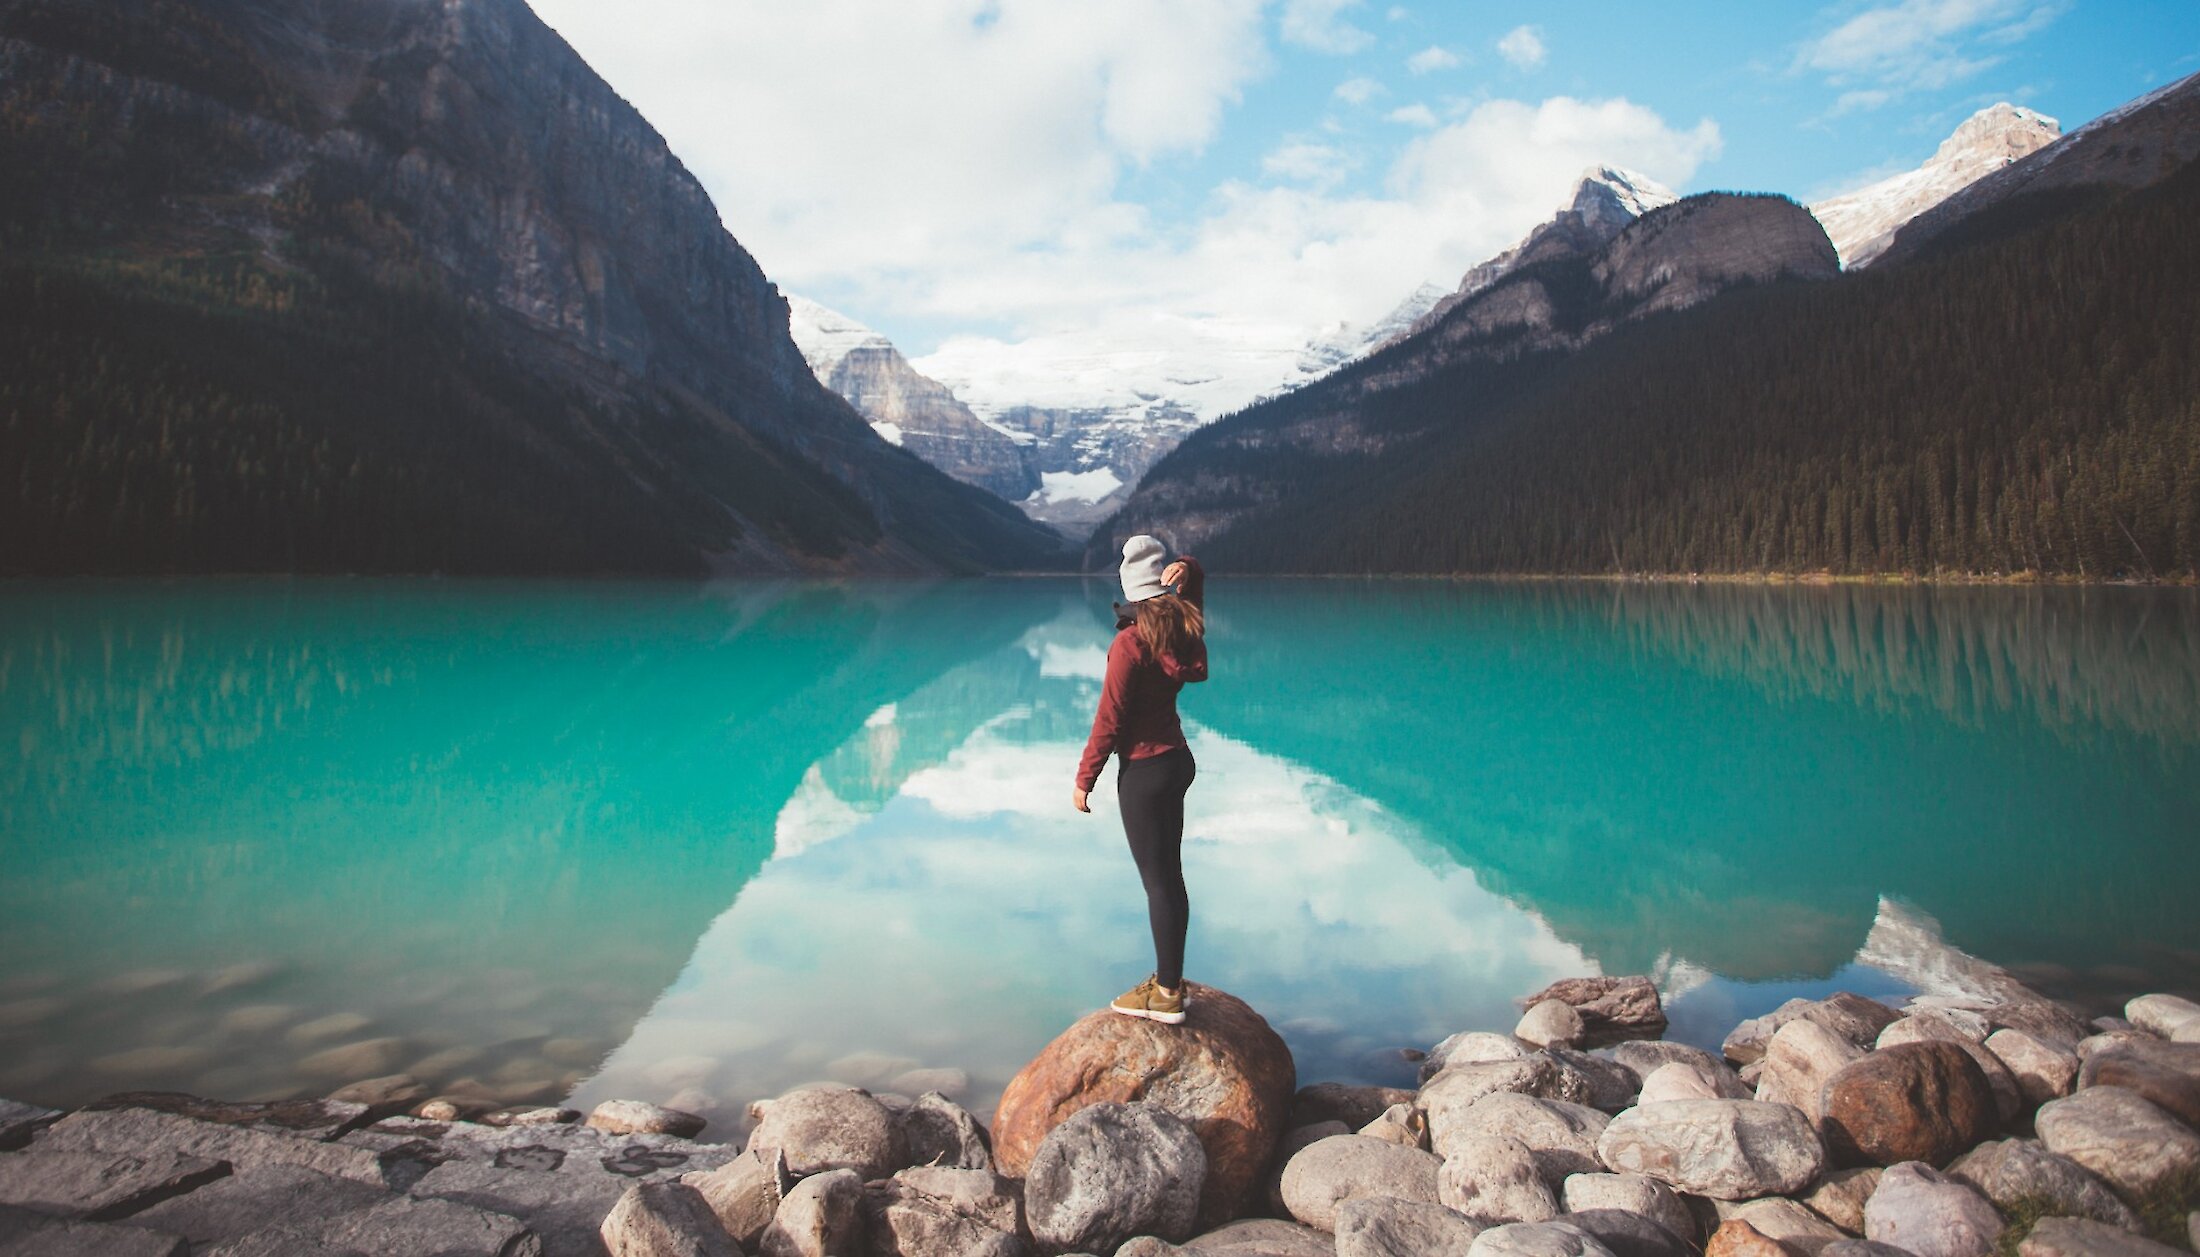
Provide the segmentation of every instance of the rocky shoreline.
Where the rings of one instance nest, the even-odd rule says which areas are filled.
[[[638,1101],[609,1101],[588,1114],[552,1107],[467,1112],[398,1075],[355,1083],[321,1100],[231,1104],[174,1093],[123,1093],[65,1114],[0,1100],[0,1257],[16,1254],[465,1254],[645,1257],[1054,1257],[1419,1257],[1957,1257],[2176,1254],[2200,1244],[2200,1007],[2165,993],[2133,998],[2122,1017],[2089,1021],[2003,976],[1984,997],[1916,996],[1899,1008],[1849,993],[1793,1002],[1735,1027],[1716,1053],[1662,1039],[1666,1015],[1647,977],[1567,979],[1529,997],[1511,1032],[1466,1030],[1431,1048],[1414,1089],[1298,1081],[1288,1048],[1255,1010],[1225,992],[1194,986],[1191,1018],[1175,1028],[1098,1011],[1071,1026],[1016,1076],[989,1128],[942,1092],[907,1096],[820,1085],[755,1103],[745,1146],[698,1141],[704,1118]]]

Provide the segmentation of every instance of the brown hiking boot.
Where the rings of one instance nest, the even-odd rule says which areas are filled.
[[[1186,1000],[1181,986],[1172,994],[1164,993],[1150,974],[1147,979],[1110,1003],[1112,1010],[1125,1015],[1147,1019],[1166,1024],[1179,1024],[1185,1020]]]

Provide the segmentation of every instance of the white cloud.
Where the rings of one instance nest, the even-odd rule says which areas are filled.
[[[1385,116],[1388,120],[1422,128],[1434,128],[1437,124],[1437,118],[1426,104],[1416,103],[1395,109]]]
[[[1333,94],[1336,98],[1352,105],[1363,105],[1385,90],[1381,84],[1375,80],[1364,77],[1355,77],[1344,81],[1335,88]]]
[[[1286,143],[1263,157],[1262,171],[1271,177],[1294,181],[1324,188],[1335,186],[1351,168],[1350,155],[1332,146],[1301,141]]]
[[[1835,87],[1865,82],[1874,86],[1849,92],[1834,111],[1876,107],[1904,91],[1941,89],[1999,63],[1999,55],[1982,55],[1969,45],[2007,46],[2037,33],[2067,9],[2066,0],[1902,0],[1854,14],[1799,50],[1796,67],[1821,72]]]
[[[1431,46],[1410,56],[1405,63],[1414,75],[1423,75],[1434,71],[1456,67],[1461,63],[1456,54],[1440,46]]]
[[[1540,29],[1531,25],[1522,25],[1511,30],[1497,42],[1497,50],[1509,62],[1522,70],[1532,70],[1542,65],[1547,58],[1547,49],[1542,39]]]
[[[1280,23],[1281,36],[1288,42],[1320,52],[1342,55],[1360,51],[1373,41],[1373,35],[1341,18],[1342,11],[1359,6],[1360,0],[1284,0]]]

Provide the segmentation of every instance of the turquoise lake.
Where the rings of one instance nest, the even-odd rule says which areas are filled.
[[[1068,799],[1109,636],[1112,582],[1067,580],[711,584],[391,581],[78,582],[0,587],[0,1096],[64,1105],[125,1089],[176,1089],[235,1099],[323,1093],[365,1066],[508,1103],[634,1097],[701,1109],[730,1138],[748,1101],[825,1077],[894,1090],[965,1071],[964,1100],[984,1116],[1011,1074],[1067,1023],[1146,974],[1151,964],[1139,884],[1114,813],[1112,768],[1086,817]],[[1932,989],[1987,961],[2097,1013],[2142,990],[2200,990],[2200,597],[2190,590],[1796,588],[1229,580],[1211,588],[1213,678],[1181,703],[1201,770],[1189,801],[1190,975],[1251,1000],[1291,1041],[1303,1080],[1409,1081],[1412,1050],[1462,1028],[1510,1029],[1517,998],[1562,975],[1649,972],[1665,990],[1676,1037],[1714,1044],[1734,1022],[1798,993]]]

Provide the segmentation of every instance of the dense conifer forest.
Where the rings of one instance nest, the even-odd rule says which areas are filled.
[[[1472,573],[1808,573],[2190,580],[2200,573],[2200,164],[2142,192],[2074,191],[2018,199],[1976,217],[1912,262],[1823,281],[1736,289],[1698,307],[1625,327],[1577,352],[1460,365],[1391,389],[1352,394],[1396,359],[1381,353],[1321,384],[1227,417],[1189,440],[1150,474],[1142,492],[1179,490],[1203,510],[1244,512],[1201,550],[1216,566],[1274,571]],[[1259,436],[1319,420],[1342,404],[1376,437],[1377,453],[1326,455]],[[1234,483],[1258,488],[1232,501]]]

